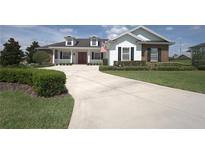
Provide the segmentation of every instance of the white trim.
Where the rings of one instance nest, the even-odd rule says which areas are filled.
[[[70,63],[74,63],[72,61],[73,57],[72,59],[73,53],[71,49],[70,53],[71,51],[70,62]]]
[[[159,34],[155,32],[144,26],[139,26],[135,28],[123,33],[120,35],[110,40],[112,40],[112,41],[117,39],[126,34],[128,34],[136,30],[141,28],[157,36],[166,41],[171,42],[172,42],[172,41],[168,39],[163,36],[162,36]]]
[[[91,49],[89,50],[96,49],[100,49],[100,47],[54,47],[50,46],[50,47],[47,48],[50,49],[87,49],[85,50]]]
[[[55,49],[53,49],[52,62],[52,64],[55,64]]]

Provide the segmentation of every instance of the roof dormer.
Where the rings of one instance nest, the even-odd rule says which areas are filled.
[[[74,44],[74,37],[70,36],[65,36],[67,37],[64,37],[66,41],[65,42],[65,46],[73,46]]]
[[[90,46],[98,46],[98,38],[96,36],[92,36],[91,38],[90,36]]]

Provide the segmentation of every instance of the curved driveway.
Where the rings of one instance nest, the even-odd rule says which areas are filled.
[[[201,94],[152,84],[148,83],[106,74],[98,71],[98,66],[74,65],[72,66],[55,66],[48,68],[62,71],[66,74],[68,79],[66,85],[70,93],[75,98],[75,105],[69,128],[205,128],[205,94]]]

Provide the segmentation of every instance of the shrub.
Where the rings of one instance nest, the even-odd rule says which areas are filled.
[[[0,71],[0,81],[3,82],[19,83],[25,84],[32,85],[32,69],[28,69],[24,68],[26,69],[16,68],[1,68]]]
[[[50,60],[49,54],[45,51],[37,51],[37,52],[33,54],[33,61],[39,64],[48,64]]]
[[[159,66],[155,67],[151,67],[150,70],[165,71],[190,71],[195,69],[195,67],[191,66]]]
[[[103,65],[108,65],[108,59],[103,59]]]
[[[32,78],[34,89],[40,96],[44,96],[48,97],[60,94],[64,92],[66,92],[65,84],[66,78],[65,74],[61,72],[57,71],[43,70],[39,71],[37,71],[33,74],[33,78]]]
[[[134,71],[143,70],[149,70],[148,66],[126,66],[122,67],[112,66],[100,66],[99,69],[101,71],[116,70],[122,70],[127,71],[136,70]]]
[[[177,62],[157,62],[155,63],[147,62],[147,66],[148,65],[152,67],[165,66],[189,66],[191,65]]]
[[[127,66],[145,66],[146,64],[146,62],[144,61],[114,61],[114,66],[122,66],[120,67]]]
[[[200,70],[205,70],[205,65],[199,65],[197,68]]]
[[[52,96],[60,94],[66,92],[65,84],[66,78],[65,74],[62,72],[51,70],[30,69],[28,68],[20,69],[22,68],[4,68],[0,69],[0,82],[5,82],[18,83],[27,84],[31,86],[32,86],[39,96],[49,97]]]
[[[112,66],[100,66],[99,70],[102,71],[116,70],[117,72],[117,70],[132,71],[150,70],[163,71],[181,71],[190,70],[194,70],[195,68],[191,66],[179,66],[181,67],[177,66],[154,66],[156,67],[150,66],[126,66],[122,67]]]

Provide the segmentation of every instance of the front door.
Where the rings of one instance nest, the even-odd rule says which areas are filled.
[[[78,64],[87,64],[87,52],[78,52]]]

